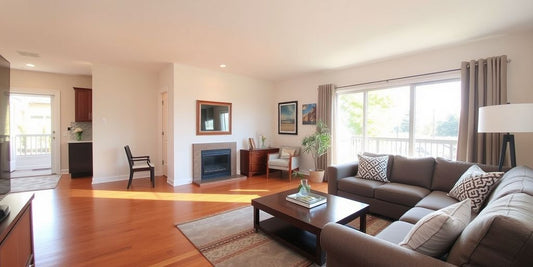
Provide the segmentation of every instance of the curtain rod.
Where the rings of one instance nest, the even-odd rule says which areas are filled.
[[[458,71],[461,69],[459,68],[455,69],[451,69],[442,71],[428,73],[413,75],[401,77],[394,78],[381,80],[369,82],[360,83],[356,84],[345,85],[341,86],[337,86],[336,89],[349,87],[365,85],[383,82],[387,82],[397,80],[405,79],[410,78],[414,78],[429,75],[439,74],[451,72]]]

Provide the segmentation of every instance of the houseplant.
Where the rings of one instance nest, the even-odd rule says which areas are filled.
[[[302,142],[303,147],[303,151],[310,154],[313,158],[314,164],[314,170],[310,170],[309,176],[312,182],[322,182],[323,180],[325,170],[317,169],[319,159],[325,154],[327,153],[331,145],[331,136],[328,128],[326,124],[321,121],[317,122],[316,130],[314,133],[304,138]]]

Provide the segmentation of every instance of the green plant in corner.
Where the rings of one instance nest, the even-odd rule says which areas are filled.
[[[316,130],[314,133],[304,138],[302,142],[303,147],[303,151],[310,154],[313,158],[314,164],[314,169],[310,172],[321,172],[320,183],[323,177],[324,170],[320,170],[317,168],[320,157],[327,153],[331,145],[331,135],[327,126],[322,120],[317,122]],[[310,173],[311,181],[318,182],[318,178],[314,179],[313,173]]]

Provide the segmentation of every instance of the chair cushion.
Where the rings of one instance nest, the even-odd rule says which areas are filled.
[[[389,157],[387,156],[374,157],[370,157],[362,155],[358,155],[359,163],[358,169],[356,177],[359,178],[378,181],[385,182],[390,182],[387,178],[387,171],[388,161]]]
[[[281,158],[277,159],[273,159],[269,161],[268,162],[269,167],[283,167],[288,168],[289,164],[289,162],[288,158]]]
[[[481,168],[476,165],[472,165],[461,177],[450,191],[448,195],[460,201],[467,199],[472,200],[472,212],[478,213],[487,197],[498,180],[503,176],[503,172],[495,172],[485,173]]]
[[[296,149],[295,148],[283,147],[280,150],[280,158],[282,159],[286,159],[290,158],[290,157],[295,155],[296,151]]]
[[[141,163],[134,163],[136,164],[132,166],[132,169],[138,169],[149,168],[153,168],[153,165],[150,163],[145,162]]]
[[[393,182],[411,185],[420,186],[429,189],[431,185],[432,175],[433,175],[434,163],[435,162],[434,158],[429,157],[425,158],[408,158],[401,156],[396,155],[394,158],[394,162],[390,179],[391,182]]]
[[[421,207],[430,209],[434,210],[438,210],[458,202],[458,200],[449,196],[448,196],[447,192],[439,191],[432,191],[429,195],[425,196],[421,201],[416,204],[416,207]]]
[[[338,189],[340,190],[367,197],[374,197],[374,189],[384,184],[384,182],[377,181],[364,179],[353,177],[350,177],[338,180]]]
[[[375,198],[383,200],[389,202],[409,207],[413,207],[423,198],[431,192],[427,189],[422,187],[410,185],[395,183],[387,183],[378,187],[374,190],[374,194]]]
[[[463,201],[431,213],[425,216],[417,222],[404,239],[399,245],[433,257],[438,257],[443,255],[453,243],[470,221],[471,209],[469,199]]]

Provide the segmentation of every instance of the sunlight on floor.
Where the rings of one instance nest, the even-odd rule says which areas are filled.
[[[193,193],[175,193],[153,192],[128,192],[122,191],[100,190],[91,190],[71,189],[71,197],[90,197],[97,198],[120,199],[154,200],[179,201],[206,202],[229,202],[233,203],[237,202],[246,203],[250,203],[251,200],[261,196],[253,194],[215,194]]]

